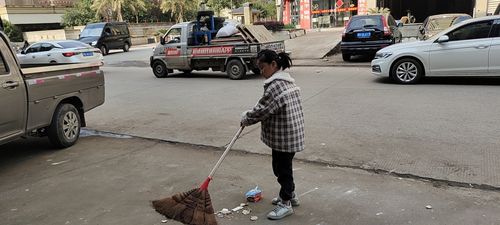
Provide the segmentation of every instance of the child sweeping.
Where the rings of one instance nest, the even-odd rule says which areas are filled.
[[[286,53],[277,53],[271,50],[262,50],[257,57],[257,64],[261,74],[265,78],[264,87],[264,94],[253,109],[246,111],[242,114],[241,125],[248,126],[261,122],[261,139],[266,145],[272,149],[272,165],[273,171],[281,188],[278,197],[273,199],[272,202],[277,207],[267,214],[268,219],[278,220],[294,213],[292,206],[298,206],[299,202],[297,197],[294,192],[295,186],[293,178],[292,161],[296,153],[304,150],[304,120],[301,103],[300,90],[295,84],[295,80],[287,73],[282,71],[291,67],[292,61]]]

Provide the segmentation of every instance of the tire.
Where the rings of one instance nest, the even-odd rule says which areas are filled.
[[[125,52],[129,52],[130,46],[126,41],[123,47],[123,51]]]
[[[164,78],[168,76],[168,70],[166,66],[162,61],[158,60],[153,63],[152,67],[154,75],[158,78]]]
[[[81,120],[80,115],[77,109],[71,104],[60,104],[56,109],[52,118],[52,122],[48,128],[48,137],[50,141],[55,147],[60,148],[66,148],[71,146],[75,144],[79,137],[81,126]]]
[[[396,82],[400,84],[414,84],[418,82],[423,76],[424,72],[423,68],[420,63],[420,62],[414,59],[408,58],[404,58],[399,60],[395,63],[391,69],[391,78]]]
[[[107,47],[104,45],[103,45],[99,48],[103,56],[108,55],[109,51]]]
[[[260,69],[256,68],[255,68],[251,70],[253,71],[252,72],[256,75],[260,75]]]
[[[227,63],[226,68],[227,76],[228,74],[229,78],[234,80],[241,79],[246,75],[246,69],[241,60],[237,59],[232,59]]]
[[[342,57],[345,62],[349,62],[351,59],[351,55],[346,53],[342,53]]]

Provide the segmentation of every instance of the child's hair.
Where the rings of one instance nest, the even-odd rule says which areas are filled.
[[[274,61],[277,63],[278,67],[282,70],[284,70],[291,67],[292,65],[292,61],[288,54],[284,52],[279,53],[279,54],[272,50],[266,49],[264,49],[259,52],[257,56],[257,61],[268,63],[272,63]]]

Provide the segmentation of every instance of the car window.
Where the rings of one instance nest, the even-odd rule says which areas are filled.
[[[489,20],[491,21],[484,21],[463,26],[449,33],[448,34],[450,41],[454,41],[469,40],[475,39],[488,38],[489,36],[493,21]]]
[[[0,52],[0,75],[4,75],[9,73],[9,70],[7,65],[2,54]]]
[[[364,16],[362,17],[353,17],[350,23],[349,24],[348,29],[359,29],[367,27],[380,27],[382,26],[380,16],[372,16],[366,17],[368,16]]]
[[[97,37],[101,36],[103,29],[103,25],[101,24],[88,24],[82,32],[81,31],[80,37],[84,37],[97,36]]]
[[[110,29],[112,30],[112,34],[115,35],[121,35],[122,33],[118,26],[114,26]]]
[[[457,24],[464,21],[473,18],[469,16],[460,16],[458,17],[453,21],[453,25]]]
[[[391,15],[389,15],[388,20],[388,25],[391,26],[396,26],[396,23],[394,19]]]
[[[84,47],[88,47],[90,46],[86,44],[81,42],[76,41],[72,42],[68,42],[70,41],[66,42],[58,42],[57,44],[63,47],[64,48],[75,48]]]
[[[170,30],[165,36],[165,40],[167,43],[172,40],[177,39],[180,41],[181,37],[181,29],[183,28],[174,28]]]
[[[41,45],[42,44],[37,43],[39,44],[35,44],[30,47],[26,50],[26,53],[34,53],[39,52]]]
[[[126,25],[119,25],[118,28],[120,29],[121,33],[122,34],[126,34],[124,35],[128,34],[128,30]]]
[[[47,43],[42,43],[42,44],[39,51],[42,52],[49,51],[53,49],[55,47],[51,44]]]
[[[495,21],[495,22],[494,26],[490,35],[490,37],[500,37],[500,20],[499,20]]]

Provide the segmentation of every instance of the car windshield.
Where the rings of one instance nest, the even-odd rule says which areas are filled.
[[[101,36],[103,29],[103,25],[87,25],[83,31],[81,32],[80,37],[88,37],[97,36],[97,37]]]
[[[457,17],[444,17],[440,18],[430,18],[427,24],[427,29],[432,31],[433,30],[443,30],[451,26],[456,18]]]
[[[74,41],[76,42],[60,42],[56,43],[58,44],[64,48],[76,48],[85,47],[89,47],[88,45],[81,42]]]
[[[358,29],[374,27],[378,27],[382,25],[381,22],[382,24],[381,18],[377,16],[378,17],[373,16],[369,17],[364,16],[366,17],[353,17],[349,25],[348,29]]]

